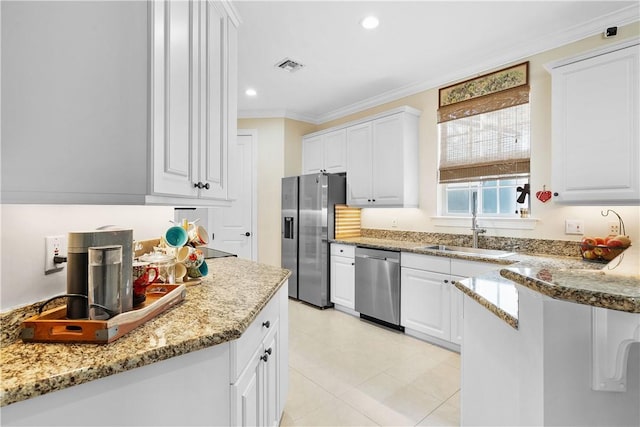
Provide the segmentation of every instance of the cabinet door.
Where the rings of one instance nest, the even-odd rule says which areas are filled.
[[[265,338],[263,347],[264,391],[263,397],[265,422],[264,425],[274,427],[279,426],[280,416],[280,404],[279,399],[281,386],[280,381],[281,376],[279,360],[280,356],[280,337],[278,320],[276,320],[270,329],[269,333]]]
[[[553,145],[552,154],[553,190],[559,193],[556,201],[572,203],[631,204],[640,202],[640,178],[638,168],[640,161],[639,100],[640,96],[639,45],[630,47],[556,68],[552,72]]]
[[[231,420],[231,425],[238,426],[256,426],[263,425],[264,411],[262,400],[264,394],[263,373],[263,361],[261,358],[263,354],[263,346],[259,347],[252,356],[248,364],[236,383],[231,386],[232,401]]]
[[[403,205],[404,179],[404,142],[402,114],[398,114],[373,121],[373,131],[372,154],[373,158],[372,191],[372,198],[375,206],[396,205]]]
[[[346,171],[346,129],[341,129],[323,135],[324,147],[324,170],[329,173],[337,173]]]
[[[372,153],[371,149],[372,137],[372,126],[371,122],[361,124],[347,128],[347,204],[357,206],[366,206],[371,204],[372,196]]]
[[[303,139],[303,174],[320,173],[324,168],[324,144],[322,138],[319,134],[318,136]]]
[[[332,302],[351,309],[355,309],[355,267],[353,258],[337,256],[332,256],[331,273],[331,288],[332,292],[331,299]]]
[[[444,281],[449,279],[450,275],[406,268],[401,269],[401,283],[402,287],[401,298],[401,326],[445,340],[450,340],[450,285]]]
[[[212,199],[227,199],[227,150],[229,137],[226,117],[228,96],[227,83],[229,72],[227,60],[228,55],[229,29],[228,20],[218,4],[211,2],[197,2],[200,8],[201,44],[200,53],[201,75],[200,86],[202,119],[200,123],[200,143],[197,149],[199,165],[197,182],[201,182],[205,187],[200,190],[199,198]]]
[[[197,180],[197,143],[198,125],[194,115],[198,110],[197,97],[193,97],[192,82],[197,82],[198,34],[197,3],[186,2],[152,1],[154,25],[153,88],[153,187],[154,193],[196,197],[198,192],[192,183]]]

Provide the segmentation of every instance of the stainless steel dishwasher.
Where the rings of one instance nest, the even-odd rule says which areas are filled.
[[[400,253],[391,251],[356,247],[355,252],[355,310],[359,312],[362,318],[379,321],[400,330]]]

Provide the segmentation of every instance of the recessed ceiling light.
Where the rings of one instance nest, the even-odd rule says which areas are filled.
[[[245,92],[246,95],[252,97],[256,96],[257,94],[256,90],[252,88],[248,88]]]
[[[373,16],[369,16],[365,18],[361,21],[361,23],[362,27],[366,29],[373,29],[379,26],[379,21],[377,17]]]

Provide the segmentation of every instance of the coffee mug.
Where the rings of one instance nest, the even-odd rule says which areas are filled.
[[[187,259],[190,252],[193,248],[190,246],[182,246],[184,247],[176,248],[175,251],[175,257],[177,262],[180,263],[184,263]]]
[[[186,267],[183,263],[179,262],[175,264],[175,277],[176,283],[180,283],[183,281],[184,275],[185,277],[187,273],[187,269]]]
[[[154,282],[159,276],[158,268],[154,266],[151,266],[149,262],[134,262],[132,266],[133,285],[134,289],[134,294],[138,294],[143,293],[147,286]]]
[[[185,245],[189,239],[189,235],[185,229],[179,226],[173,226],[168,229],[165,233],[163,237],[167,244],[172,247],[176,248],[181,247]]]
[[[204,253],[200,249],[189,247],[189,252],[186,258],[181,262],[188,268],[186,269],[193,268],[198,268],[204,261]]]
[[[204,262],[198,267],[191,267],[187,269],[187,275],[192,278],[197,278],[206,276],[208,273],[208,266],[206,262]]]
[[[202,226],[197,225],[194,223],[190,223],[189,226],[188,237],[189,235],[189,243],[194,246],[202,246],[206,245],[209,241],[207,229]]]

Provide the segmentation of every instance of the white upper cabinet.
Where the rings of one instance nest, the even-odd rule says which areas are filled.
[[[418,207],[418,145],[419,111],[410,107],[401,107],[303,137],[303,173],[327,172],[329,173],[347,171],[347,204],[352,206],[367,207]]]
[[[153,108],[153,174],[152,193],[157,196],[186,197],[205,204],[210,200],[224,200],[228,199],[227,164],[229,139],[236,137],[237,104],[236,100],[237,48],[237,30],[232,20],[228,18],[220,3],[204,1],[152,1],[154,21]]]
[[[639,101],[640,97],[640,46],[636,40],[551,64],[547,66],[552,75],[552,175],[553,191],[557,193],[555,200],[561,203],[584,204],[627,205],[640,203],[640,177],[639,173],[640,155]]]
[[[371,204],[373,183],[371,176],[373,160],[372,159],[373,152],[372,147],[372,122],[366,122],[361,124],[349,127],[347,130],[347,156],[349,160],[349,169],[347,175],[347,204],[353,206],[368,206]]]
[[[302,145],[303,155],[303,174],[307,174],[324,172],[331,173],[338,173],[346,171],[346,132],[343,128],[338,130],[312,136],[304,136]]]
[[[352,206],[371,207],[418,207],[418,124],[419,112],[407,107],[401,111],[347,128],[347,204]]]
[[[151,2],[9,2],[2,3],[2,98],[3,108],[1,169],[2,203],[123,204],[227,204],[227,146],[229,138],[236,138],[236,105],[237,19],[231,6],[223,2],[158,0]]]

